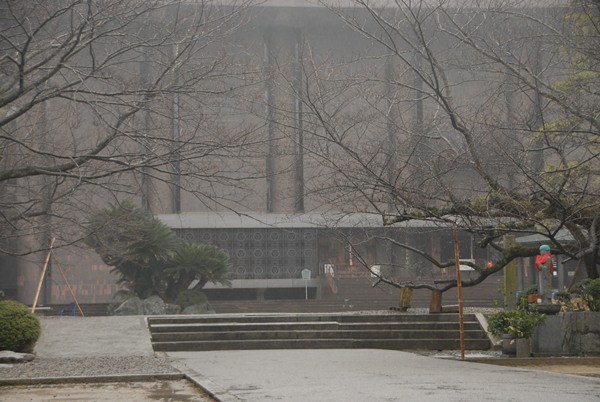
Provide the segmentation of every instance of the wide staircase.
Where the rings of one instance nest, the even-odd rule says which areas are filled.
[[[152,345],[155,351],[201,351],[222,350],[283,349],[372,348],[398,350],[460,350],[460,330],[458,314],[351,314],[335,313],[333,314],[253,314],[241,315],[227,314],[192,316],[151,316],[147,318],[151,336]],[[463,316],[464,346],[466,350],[487,350],[491,348],[491,342],[474,314],[467,314]]]
[[[325,291],[321,299],[238,300],[209,300],[213,308],[218,314],[237,313],[301,313],[354,312],[370,310],[386,310],[399,307],[400,289],[384,284],[374,285],[373,279],[365,275],[346,276],[336,278],[336,293]],[[495,301],[501,300],[503,296],[499,291],[503,281],[501,277],[492,277],[474,287],[463,289],[463,307],[493,307]],[[427,289],[415,289],[412,294],[411,308],[429,308],[431,300],[431,291]],[[457,289],[451,289],[443,294],[443,305],[458,305]]]

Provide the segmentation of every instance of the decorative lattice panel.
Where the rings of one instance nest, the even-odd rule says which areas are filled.
[[[226,251],[229,255],[232,268],[232,274],[231,279],[277,279],[300,278],[302,270],[306,268],[310,269],[314,278],[317,273],[318,262],[317,247],[317,231],[313,229],[202,229],[186,229],[178,231],[178,234],[183,240],[214,245]]]

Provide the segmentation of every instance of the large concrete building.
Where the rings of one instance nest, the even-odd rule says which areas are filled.
[[[499,150],[508,151],[519,144],[519,132],[509,122],[528,114],[535,123],[537,102],[505,66],[478,59],[463,28],[485,43],[499,43],[534,74],[553,74],[557,45],[535,36],[542,25],[561,21],[562,8],[539,3],[523,5],[523,16],[505,14],[489,5],[482,9],[478,2],[423,2],[424,8],[409,10],[388,2],[372,5],[389,18],[390,26],[381,26],[369,16],[372,11],[347,0],[329,8],[317,2],[298,0],[271,0],[242,8],[219,28],[227,33],[204,44],[202,60],[211,65],[179,65],[182,79],[219,70],[219,75],[207,81],[205,92],[165,97],[161,118],[141,113],[137,122],[147,133],[185,140],[193,149],[215,142],[224,152],[210,152],[201,162],[184,159],[158,168],[126,171],[90,192],[72,194],[72,205],[87,205],[72,214],[81,215],[119,199],[130,198],[162,220],[186,240],[211,243],[228,250],[232,261],[233,288],[229,291],[206,287],[216,298],[235,291],[246,297],[303,297],[302,270],[311,271],[311,297],[319,297],[324,291],[318,278],[332,267],[343,269],[361,261],[396,278],[447,274],[419,261],[416,256],[377,239],[386,236],[419,246],[435,257],[445,261],[454,255],[450,230],[423,222],[410,226],[383,228],[382,212],[397,212],[392,190],[377,187],[372,176],[350,178],[347,174],[361,167],[375,170],[389,183],[410,183],[411,187],[426,189],[434,174],[445,175],[444,182],[476,197],[481,181],[468,165],[460,166],[443,156],[464,146],[451,119],[441,117],[436,92],[452,91],[453,107],[470,111],[472,125],[488,126],[488,137],[479,143],[488,169],[509,187],[516,185],[514,167],[504,163]],[[91,250],[67,244],[69,237],[77,238],[78,227],[61,230],[60,246],[51,262],[52,274],[42,289],[42,303],[63,303],[72,300],[64,278],[69,280],[80,302],[109,302],[117,288],[114,278]],[[0,276],[3,291],[28,303],[33,302],[46,252],[0,258]],[[84,111],[76,125],[60,113],[60,105],[54,104],[40,112],[47,125],[56,128],[68,122],[73,142],[95,137],[100,123]],[[198,15],[201,5],[189,0],[178,9],[158,10],[142,34],[152,38],[182,15]],[[151,83],[157,71],[153,54],[126,63],[128,79]],[[27,242],[47,244],[53,235],[51,217],[42,232],[17,239],[16,250],[38,249]],[[472,237],[463,232],[460,242],[466,256],[481,263],[492,258],[489,250],[474,248]],[[177,52],[177,41],[163,43],[162,52]],[[525,25],[526,15],[536,15],[544,24]],[[2,163],[19,163],[7,154]],[[430,70],[434,53],[438,70]],[[428,39],[431,49],[422,47],[422,39]],[[372,193],[371,198],[357,196],[364,191]],[[230,10],[239,4],[219,5]],[[430,85],[441,77],[438,89]],[[184,119],[193,114],[198,120]]]

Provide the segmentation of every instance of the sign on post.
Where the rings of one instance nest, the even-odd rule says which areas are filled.
[[[305,282],[305,299],[308,299],[307,287],[308,281],[311,277],[311,270],[309,269],[304,269],[301,271],[302,277],[302,278]]]

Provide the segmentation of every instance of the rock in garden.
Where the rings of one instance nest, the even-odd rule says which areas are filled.
[[[26,353],[20,353],[4,350],[0,352],[0,363],[19,363],[28,362],[34,360],[35,356],[34,354]]]

